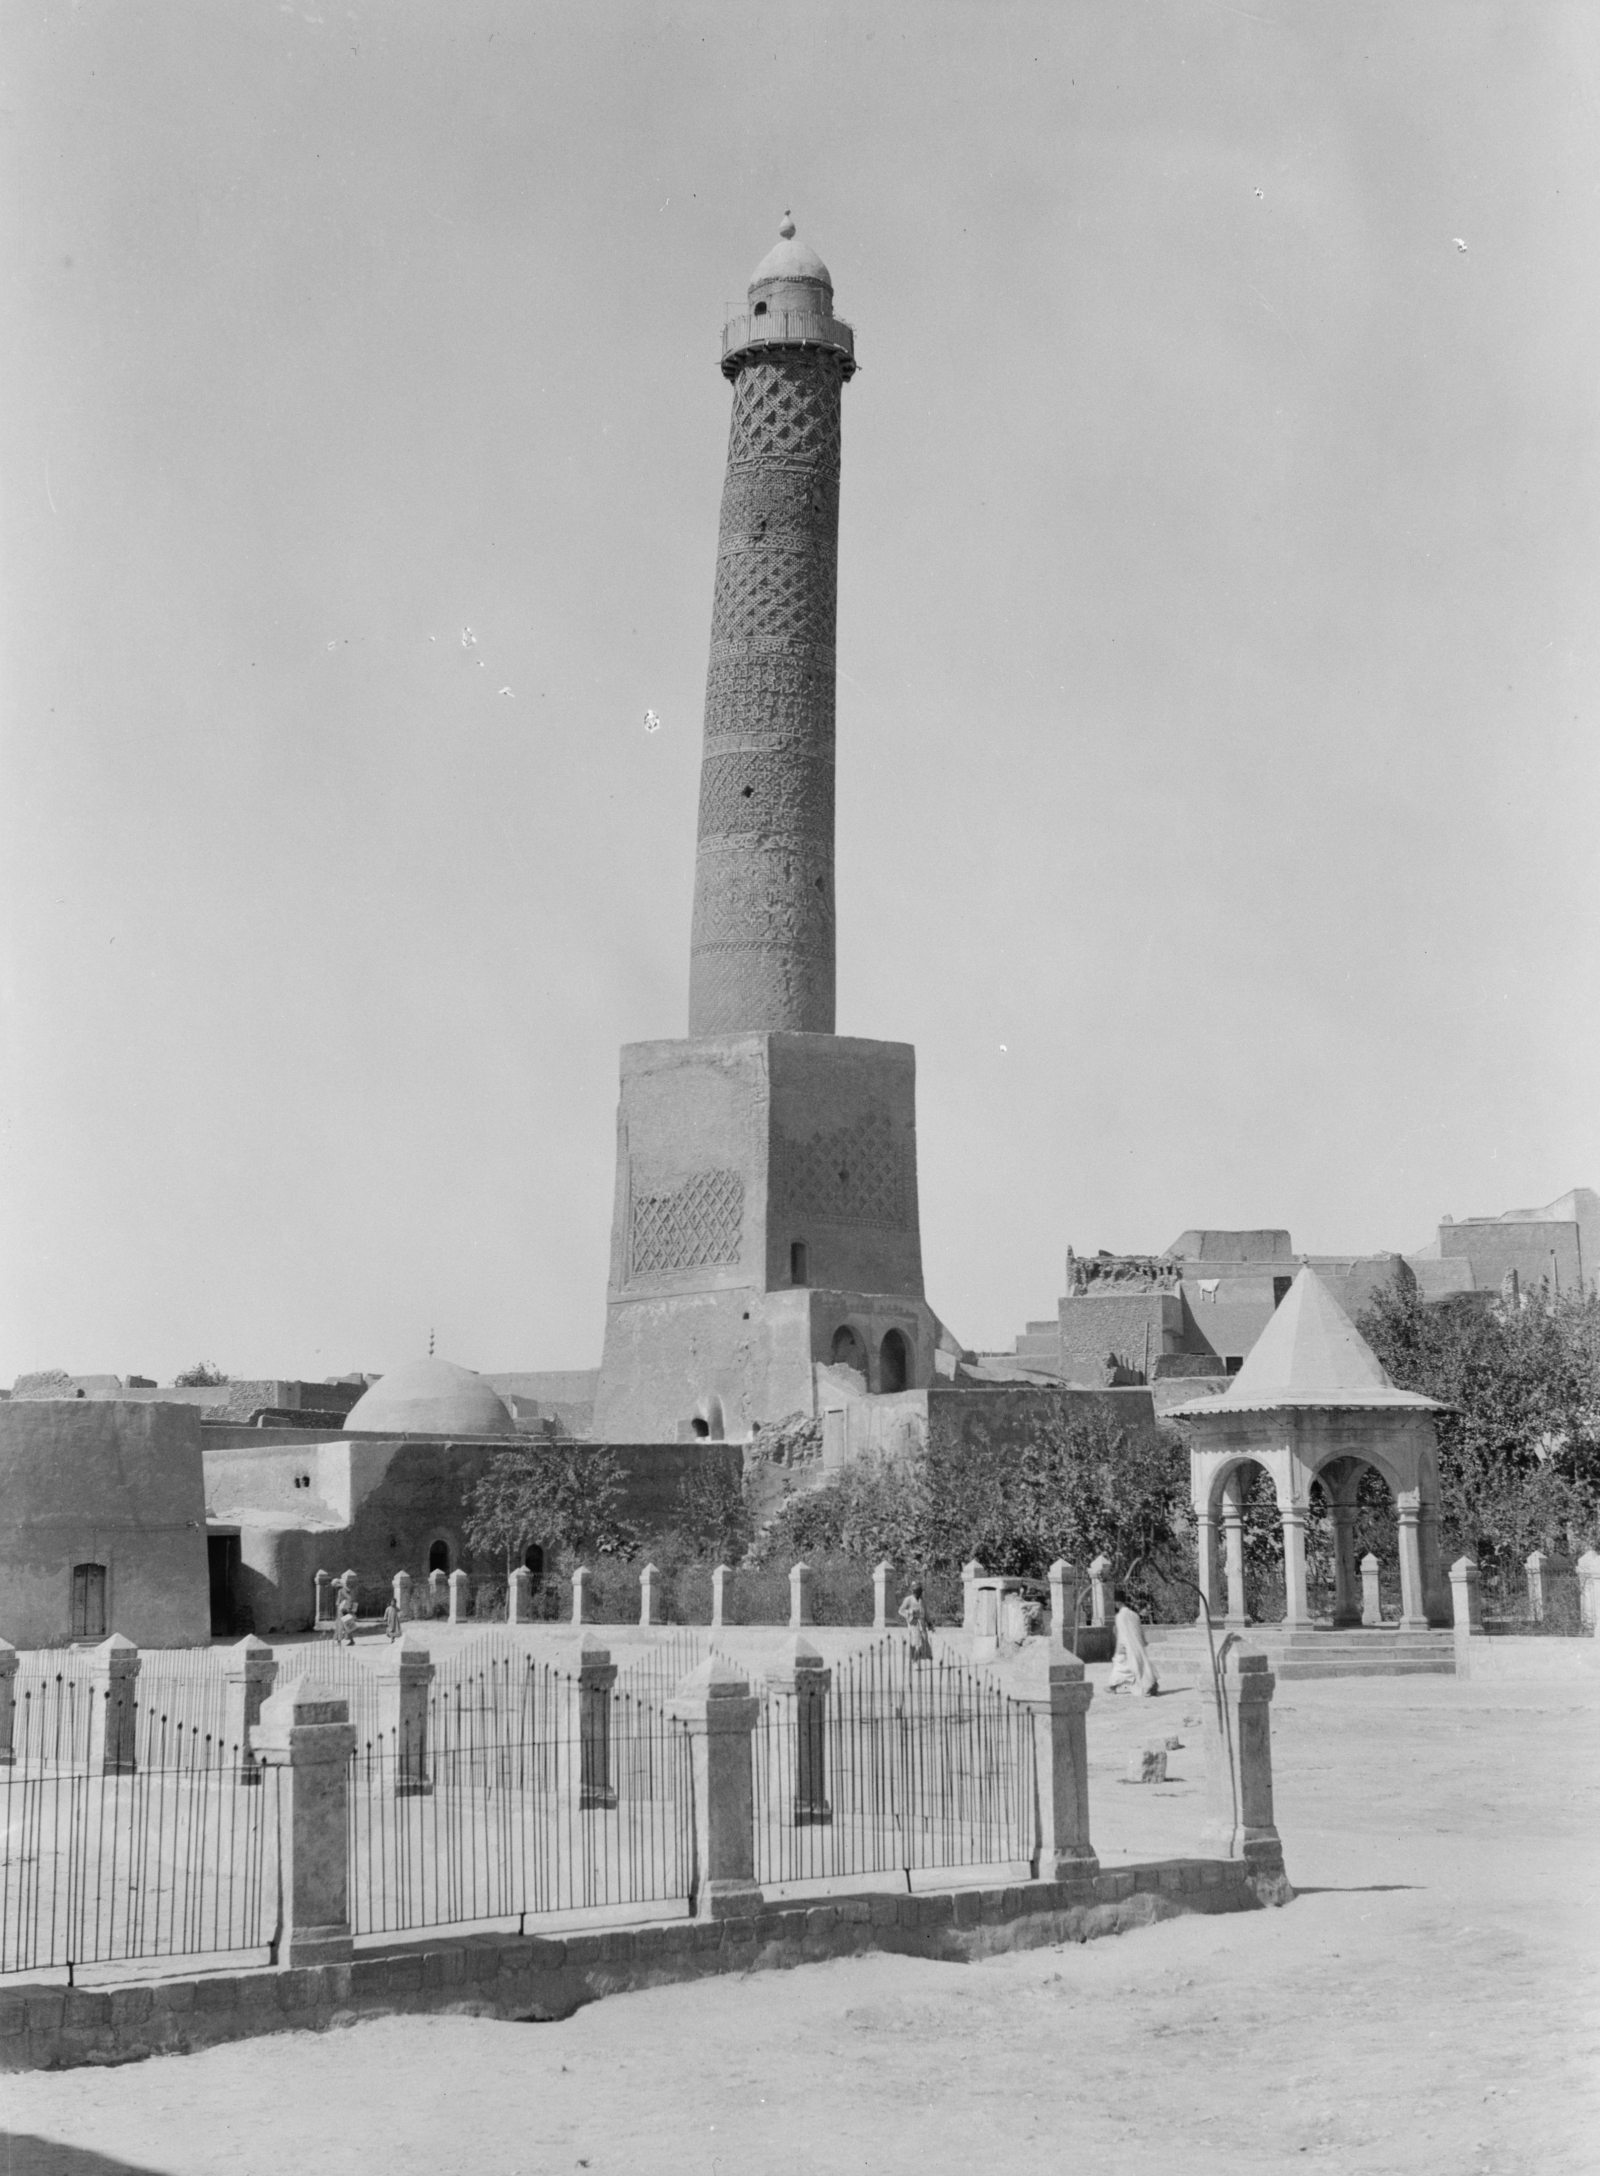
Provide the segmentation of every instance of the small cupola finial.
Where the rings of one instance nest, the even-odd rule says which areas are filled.
[[[796,230],[794,220],[791,212],[786,209],[779,231],[782,238],[786,240],[793,238]]]

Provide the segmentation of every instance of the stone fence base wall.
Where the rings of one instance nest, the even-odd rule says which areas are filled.
[[[772,1905],[755,1915],[703,1921],[681,1920],[567,1936],[427,1935],[335,1965],[209,1973],[88,1988],[31,1984],[0,1990],[0,2070],[115,2064],[278,2032],[327,2029],[382,2015],[444,2012],[513,2020],[554,2021],[605,1995],[727,1972],[780,1968],[870,1951],[888,1951],[959,1963],[1008,1950],[1091,1940],[1185,1913],[1232,1913],[1286,1900],[1282,1876],[1260,1878],[1246,1862],[1193,1859],[1102,1873],[1082,1883],[1042,1883],[913,1894],[874,1894]]]

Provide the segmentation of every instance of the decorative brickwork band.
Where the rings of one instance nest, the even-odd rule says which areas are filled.
[[[744,1180],[737,1170],[707,1170],[671,1183],[633,1184],[630,1196],[629,1249],[630,1275],[640,1276],[675,1270],[737,1263],[740,1257],[744,1211]]]
[[[833,1032],[835,1023],[834,808],[834,661],[842,388],[854,366],[851,353],[831,344],[782,346],[768,340],[727,357],[734,388],[708,672],[691,967],[690,1034],[704,1036],[750,1030]]]

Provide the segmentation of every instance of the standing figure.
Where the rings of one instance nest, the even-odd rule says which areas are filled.
[[[397,1601],[392,1594],[384,1613],[383,1624],[385,1635],[391,1643],[401,1637],[403,1628],[400,1608]]]
[[[1116,1596],[1117,1607],[1115,1614],[1116,1649],[1107,1690],[1114,1693],[1129,1688],[1135,1696],[1151,1696],[1159,1691],[1158,1679],[1144,1639],[1141,1618],[1129,1604],[1127,1595],[1119,1590]]]
[[[338,1591],[337,1608],[334,1630],[335,1643],[355,1645],[355,1608],[353,1592],[342,1584]]]
[[[933,1649],[921,1582],[914,1582],[898,1607],[897,1614],[907,1627],[909,1639],[909,1658],[912,1663],[932,1663]]]

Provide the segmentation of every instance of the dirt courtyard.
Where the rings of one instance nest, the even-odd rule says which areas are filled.
[[[1274,1709],[1279,1821],[1298,1900],[1285,1911],[1165,1923],[1124,1937],[959,1966],[877,1956],[617,1997],[552,2026],[441,2017],[377,2021],[327,2036],[287,2035],[118,2069],[0,2078],[0,2176],[93,2176],[131,2170],[174,2176],[278,2176],[327,2168],[533,2176],[573,2170],[783,2176],[1063,2167],[1203,2176],[1309,2167],[1418,2176],[1600,2170],[1600,1680],[1485,1686],[1425,1678],[1282,1685]],[[1135,1709],[1097,1700],[1096,1820],[1109,1864],[1136,1829],[1141,1847],[1169,1818],[1183,1850],[1198,1809],[1178,1752],[1168,1801],[1112,1781],[1117,1748],[1181,1726],[1195,1696],[1181,1691]]]

